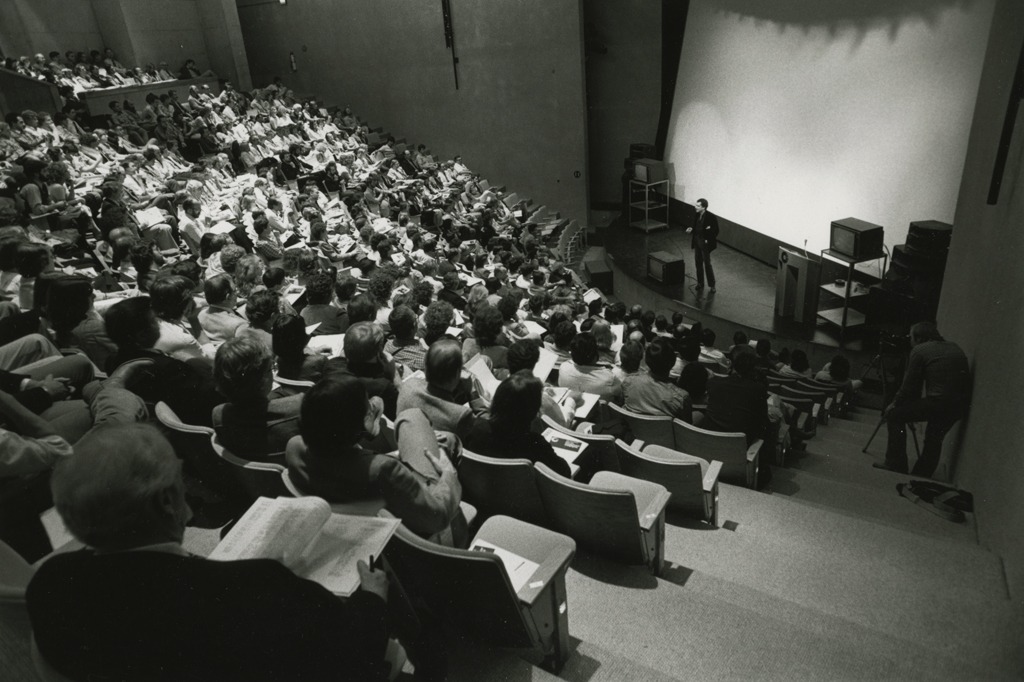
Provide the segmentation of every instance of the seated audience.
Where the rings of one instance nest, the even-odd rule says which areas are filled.
[[[212,344],[218,345],[229,339],[235,337],[240,331],[249,327],[249,322],[236,311],[237,299],[234,282],[227,274],[220,274],[206,280],[204,286],[205,298],[208,306],[198,313],[198,321],[206,336]]]
[[[286,460],[296,485],[331,502],[348,502],[383,497],[384,506],[414,532],[425,537],[444,532],[460,515],[461,486],[450,457],[457,456],[457,442],[448,438],[443,446],[427,419],[419,410],[403,411],[395,423],[398,451],[390,454],[376,454],[363,449],[358,443],[366,436],[375,436],[380,426],[381,403],[369,398],[362,384],[353,377],[343,376],[320,381],[305,396],[301,412],[301,435],[292,439],[288,445]]]
[[[388,324],[393,337],[386,342],[384,352],[392,356],[395,362],[400,363],[406,367],[412,372],[423,370],[427,347],[417,335],[417,316],[408,305],[397,305],[388,316]]]
[[[311,336],[306,333],[305,322],[297,315],[281,314],[274,319],[272,330],[272,349],[276,359],[278,376],[295,381],[319,381],[325,372],[328,356],[312,351],[306,348]]]
[[[213,410],[213,424],[220,442],[240,458],[259,461],[282,455],[289,439],[298,434],[298,419],[302,396],[298,395],[276,398],[269,397],[273,386],[273,357],[269,349],[258,340],[243,337],[230,339],[219,347],[215,356],[214,377],[217,388],[228,401]]]
[[[138,359],[148,359],[153,363],[142,370],[127,387],[148,403],[166,402],[185,423],[210,426],[212,409],[224,401],[213,385],[211,375],[206,366],[185,363],[153,347],[160,335],[160,327],[148,297],[135,297],[116,303],[105,313],[104,320],[108,335],[117,347],[117,352],[108,359],[106,369],[109,374],[126,362]]]
[[[787,377],[804,378],[810,378],[813,374],[806,353],[798,348],[791,351],[789,364],[780,364],[776,371],[780,374]]]
[[[325,369],[325,376],[332,377],[347,375],[357,378],[363,385],[370,397],[379,397],[383,402],[385,415],[390,419],[395,419],[398,394],[398,388],[401,378],[397,376],[394,361],[384,353],[385,336],[379,325],[371,322],[358,322],[349,327],[345,334],[343,345],[344,357],[329,360]]]
[[[340,334],[346,331],[349,325],[348,314],[331,304],[333,296],[334,284],[329,274],[322,272],[318,272],[311,275],[306,281],[306,296],[307,304],[301,311],[302,318],[307,325],[319,325],[312,331],[312,335],[333,334]]]
[[[53,476],[53,501],[67,528],[88,548],[55,556],[38,568],[25,595],[35,640],[42,657],[61,674],[76,679],[244,679],[248,680],[323,679],[327,670],[333,679],[363,680],[384,679],[388,631],[386,622],[387,576],[359,560],[360,588],[351,598],[342,601],[317,584],[297,577],[278,561],[267,559],[219,562],[198,558],[182,548],[185,526],[191,517],[179,460],[168,442],[151,426],[134,425],[99,428],[78,444],[74,456],[62,459]]]
[[[400,413],[410,409],[420,409],[436,429],[453,432],[463,438],[476,422],[476,415],[486,413],[486,405],[474,395],[472,381],[462,376],[463,361],[458,342],[450,338],[442,338],[432,344],[426,353],[424,363],[424,378],[414,377],[403,382],[399,393],[397,408]]]
[[[622,383],[609,367],[599,364],[598,349],[592,333],[580,333],[573,338],[571,346],[571,361],[564,362],[559,370],[559,386],[586,393],[593,393],[608,401],[621,404],[623,399],[623,390]]]
[[[759,439],[764,439],[757,483],[759,489],[771,480],[770,453],[773,452],[778,434],[778,423],[769,419],[767,386],[756,379],[756,356],[753,351],[738,352],[729,376],[713,377],[708,383],[708,394],[707,407],[701,427],[715,431],[745,433],[748,445]]]
[[[509,458],[525,458],[533,462],[541,462],[563,476],[572,476],[568,463],[557,455],[551,445],[538,433],[530,430],[540,411],[544,384],[527,370],[520,370],[501,383],[496,390],[490,408],[490,418],[477,420],[465,439],[465,447],[473,452],[492,457]]]
[[[669,374],[676,361],[676,355],[669,340],[663,337],[656,337],[646,346],[645,359],[649,372],[645,374],[638,373],[623,379],[624,406],[631,411],[648,415],[667,415],[692,424],[692,404],[690,395],[673,381]]]

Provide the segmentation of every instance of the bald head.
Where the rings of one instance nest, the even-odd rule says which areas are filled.
[[[443,338],[434,342],[428,350],[425,359],[425,372],[428,383],[446,388],[452,388],[457,384],[461,374],[462,366],[462,351],[459,342],[451,338]]]

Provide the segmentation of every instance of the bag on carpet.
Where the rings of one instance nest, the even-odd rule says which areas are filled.
[[[973,495],[968,492],[930,481],[913,480],[907,483],[901,483],[896,486],[898,494],[931,512],[950,521],[961,522],[965,521],[965,512],[973,512]]]

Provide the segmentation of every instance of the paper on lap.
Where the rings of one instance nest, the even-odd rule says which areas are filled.
[[[370,556],[379,555],[399,524],[398,519],[390,519],[334,514],[325,500],[315,497],[273,499],[260,496],[209,556],[211,560],[234,560],[264,558],[277,560],[301,577],[314,580],[338,596],[351,596],[360,585],[356,564],[360,560],[368,560]]]

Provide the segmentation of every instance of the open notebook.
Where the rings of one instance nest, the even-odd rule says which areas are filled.
[[[274,558],[300,576],[315,581],[338,596],[351,596],[360,585],[356,564],[361,559],[368,561],[379,555],[399,524],[399,520],[338,514],[333,512],[326,501],[318,497],[284,498],[259,497],[208,557],[214,560],[233,560],[259,558]]]

